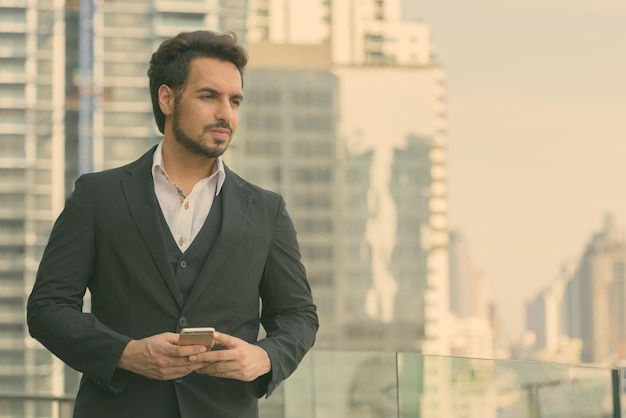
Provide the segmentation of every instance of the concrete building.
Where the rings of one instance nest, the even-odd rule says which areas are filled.
[[[624,306],[626,299],[626,243],[623,233],[620,233],[612,216],[607,214],[602,230],[593,236],[584,251],[575,273],[567,288],[567,298],[564,306],[570,319],[567,329],[569,337],[582,339],[582,360],[591,363],[603,363],[612,362],[626,355],[626,324]]]
[[[53,221],[64,201],[64,112],[65,90],[64,77],[65,33],[63,1],[29,2],[8,0],[0,3],[0,379],[2,389],[17,392],[43,390],[63,393],[63,367],[29,338],[25,323],[25,303],[34,279],[37,267]],[[15,416],[41,416],[41,412],[33,404],[28,410],[20,408],[6,412]],[[62,376],[57,379],[50,376]]]
[[[528,337],[533,341],[526,349],[528,358],[546,361],[559,361],[613,364],[626,355],[626,324],[624,303],[626,299],[626,243],[623,233],[620,233],[612,216],[607,214],[602,230],[593,235],[579,258],[565,263],[556,280],[526,304]]]
[[[567,328],[572,319],[566,310],[567,300],[567,289],[574,275],[578,262],[577,260],[571,260],[564,264],[556,279],[535,297],[526,303],[526,323],[525,340],[531,344],[524,348],[525,352],[523,355],[525,359],[553,362],[563,362],[576,363],[581,361],[581,353],[582,343],[580,339],[568,336]]]
[[[336,350],[402,351],[448,354],[451,346],[448,283],[448,247],[445,109],[445,76],[443,68],[430,60],[431,48],[425,24],[386,21],[374,6],[382,2],[349,2],[299,1],[265,1],[251,1],[250,19],[249,32],[250,66],[247,71],[245,116],[230,156],[238,172],[284,195],[299,235],[301,249],[319,311],[321,325],[315,347]],[[425,362],[421,370],[429,388],[444,387],[449,374],[436,362]],[[435,389],[426,396],[424,410],[446,416],[449,392]],[[411,28],[411,36],[421,41],[408,58],[390,53],[406,28]],[[339,405],[347,399],[344,390],[331,386],[320,389],[316,396],[329,398],[329,405]],[[386,29],[385,36],[373,31],[368,44],[352,49],[365,34],[366,21]],[[284,404],[288,407],[301,401],[297,393],[285,393]],[[316,365],[316,373],[324,374],[325,367],[333,368],[339,365]],[[319,410],[320,416],[335,416],[338,408],[328,414]],[[384,394],[375,393],[382,397],[376,407],[385,406]],[[345,26],[355,24],[360,30],[346,30]],[[394,26],[399,32],[397,37],[391,36]],[[384,373],[379,378],[383,387]]]
[[[493,358],[495,351],[496,329],[490,310],[491,303],[483,275],[475,268],[471,255],[468,241],[461,231],[454,229],[449,232],[449,253],[450,309],[453,316],[451,323],[451,354],[455,356],[479,358]]]
[[[267,188],[281,193],[285,197],[287,208],[297,229],[302,254],[319,309],[320,319],[325,325],[320,328],[318,341],[332,341],[336,278],[335,273],[338,267],[337,242],[339,238],[338,202],[336,198],[339,184],[336,167],[338,159],[337,142],[338,89],[337,79],[328,68],[328,48],[324,46],[276,46],[266,43],[249,45],[251,59],[250,66],[246,71],[245,103],[238,133],[226,158],[227,162],[246,178]]]
[[[484,275],[475,266],[471,256],[470,247],[467,238],[462,232],[457,229],[450,230],[449,239],[450,310],[461,318],[478,317],[490,320],[490,310],[491,302],[487,284]]]
[[[364,64],[387,65],[431,65],[432,48],[429,27],[423,23],[403,21],[401,15],[401,2],[397,0],[345,0],[332,2],[327,0],[250,0],[250,10],[248,24],[250,43],[265,42],[276,44],[330,44],[333,63],[337,65],[357,65]]]
[[[343,244],[345,255],[339,275],[342,287],[337,290],[337,297],[343,302],[334,319],[344,327],[340,334],[348,341],[369,341],[372,350],[392,346],[399,350],[423,350],[442,354],[447,352],[445,335],[448,315],[447,213],[444,122],[442,109],[443,72],[440,66],[337,66],[335,72],[339,79],[340,120],[339,127],[345,170],[343,214]],[[387,80],[383,87],[378,87],[381,79]]]
[[[247,77],[246,120],[232,150],[239,170],[265,186],[284,194],[300,235],[303,255],[320,309],[322,326],[316,347],[342,349],[424,350],[443,354],[449,350],[445,324],[448,317],[447,224],[444,70],[430,59],[432,50],[426,24],[400,21],[399,1],[250,1],[248,35],[251,59]],[[284,100],[279,105],[259,102],[256,87],[275,90],[262,97]],[[309,143],[306,156],[296,157],[289,151],[306,139]],[[298,105],[292,101],[293,91],[306,90],[309,102]],[[282,145],[279,152],[272,152],[267,138]],[[323,98],[318,107],[310,100]],[[241,149],[258,149],[255,155]],[[281,122],[266,123],[273,117]]]

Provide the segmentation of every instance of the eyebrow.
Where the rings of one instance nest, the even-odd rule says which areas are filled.
[[[196,93],[211,93],[220,97],[223,93],[216,89],[209,87],[203,87],[196,90]],[[238,99],[242,101],[243,101],[244,98],[242,94],[237,93],[231,96],[230,95],[230,99]]]

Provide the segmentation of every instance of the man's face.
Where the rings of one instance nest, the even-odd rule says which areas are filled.
[[[239,108],[243,98],[241,76],[236,66],[232,63],[210,58],[203,57],[193,59],[190,64],[187,82],[183,90],[175,95],[174,107],[172,117],[172,132],[176,141],[192,154],[211,158],[215,158],[223,154],[228,147],[235,133],[238,124]]]

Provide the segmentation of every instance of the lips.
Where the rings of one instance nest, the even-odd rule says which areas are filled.
[[[219,139],[226,140],[230,138],[231,132],[230,130],[226,129],[215,128],[210,130],[211,134],[215,137],[213,138]]]

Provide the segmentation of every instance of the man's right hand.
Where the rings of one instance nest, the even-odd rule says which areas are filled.
[[[208,366],[204,362],[194,361],[196,355],[207,351],[206,347],[198,345],[178,346],[179,334],[169,332],[156,335],[139,340],[131,340],[126,346],[118,363],[118,367],[152,379],[163,380],[170,380],[185,376],[196,370]]]

